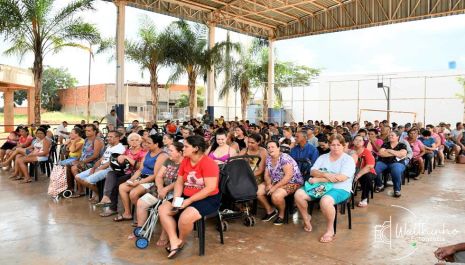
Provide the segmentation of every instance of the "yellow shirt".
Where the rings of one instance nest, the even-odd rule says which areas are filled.
[[[70,158],[79,158],[81,156],[82,150],[82,145],[81,148],[76,152],[70,152],[69,155]],[[81,139],[78,143],[77,141],[77,145],[79,143],[83,145],[84,143],[84,139]]]

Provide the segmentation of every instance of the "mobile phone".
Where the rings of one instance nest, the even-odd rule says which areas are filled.
[[[180,197],[175,197],[173,201],[173,204],[172,204],[174,208],[179,208],[181,207],[184,200],[184,198]]]

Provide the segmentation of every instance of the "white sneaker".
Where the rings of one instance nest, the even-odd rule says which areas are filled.
[[[386,183],[387,186],[393,186],[393,184],[392,180],[388,180]]]

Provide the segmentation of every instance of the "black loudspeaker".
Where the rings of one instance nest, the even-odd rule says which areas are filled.
[[[124,119],[125,121],[124,114],[124,104],[116,104],[115,106],[116,114],[118,118],[117,122],[117,126],[124,126]]]
[[[378,88],[383,88],[384,87],[383,82],[378,82],[377,85]]]

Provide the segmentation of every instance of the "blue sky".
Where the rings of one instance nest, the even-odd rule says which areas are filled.
[[[278,59],[284,61],[291,61],[317,68],[323,68],[322,74],[326,75],[414,71],[447,70],[449,61],[457,61],[457,69],[465,69],[465,54],[463,50],[465,41],[465,15],[458,15],[364,29],[304,37],[276,42],[276,47]],[[72,49],[65,49],[59,53],[46,58],[44,64],[56,67],[65,67],[77,78],[80,84],[87,84],[88,55],[83,51]],[[95,6],[97,11],[83,15],[86,20],[97,25],[104,36],[109,37],[115,35],[116,9],[112,3],[98,1]],[[140,18],[145,15],[149,16],[162,29],[176,19],[133,8],[127,8],[126,15],[126,36],[130,39],[135,39]],[[101,55],[96,57],[93,63],[92,79],[91,83],[114,83],[115,77],[115,62],[109,62],[107,55]],[[137,65],[126,61],[126,72],[125,80],[143,82],[148,82],[148,73],[141,73]],[[32,63],[32,55],[27,56],[20,64],[18,58],[10,57],[0,54],[0,64],[6,64],[23,67],[30,67]],[[239,34],[232,34],[233,41],[248,42],[252,38]],[[224,40],[227,32],[217,28],[216,35],[216,41]],[[168,75],[169,68],[161,73],[160,81],[165,82]],[[8,44],[0,40],[0,53],[7,49]],[[56,1],[59,5],[66,1]]]

